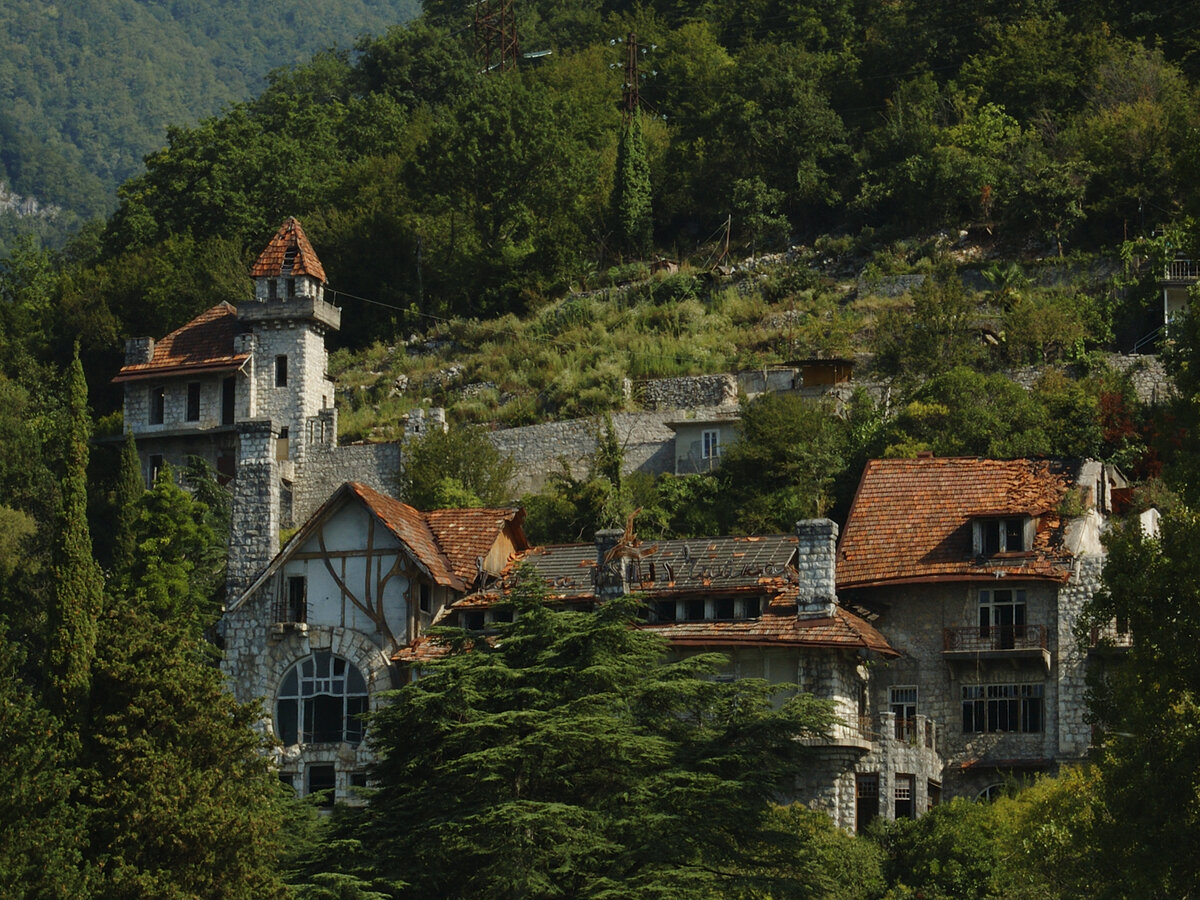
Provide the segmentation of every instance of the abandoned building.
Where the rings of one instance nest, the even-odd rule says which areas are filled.
[[[233,482],[234,523],[229,560],[228,596],[237,596],[277,553],[279,529],[303,522],[340,483],[354,478],[388,490],[399,470],[399,447],[387,444],[338,447],[334,385],[327,372],[326,333],[340,329],[341,310],[327,300],[325,271],[297,219],[289,218],[273,236],[250,271],[255,293],[237,306],[219,303],[160,340],[145,336],[127,340],[125,363],[113,381],[124,385],[124,426],[134,437],[148,485],[165,463],[179,471],[193,455],[210,463],[224,482]]]
[[[864,471],[838,550],[837,575],[840,602],[872,620],[898,654],[873,669],[869,707],[894,712],[896,732],[920,742],[923,723],[935,723],[941,775],[896,782],[887,768],[860,768],[858,790],[861,803],[899,802],[914,790],[918,805],[940,796],[985,797],[1010,778],[1054,770],[1084,757],[1092,737],[1085,716],[1085,679],[1089,667],[1105,664],[1093,639],[1081,639],[1075,629],[1084,603],[1098,585],[1103,564],[1102,529],[1125,482],[1112,467],[1093,461],[1071,464],[1050,461],[930,458],[871,460]],[[1128,635],[1114,635],[1116,645],[1128,644]]]
[[[346,483],[332,494],[243,593],[231,599],[219,627],[225,650],[223,665],[236,697],[244,703],[265,699],[263,727],[280,741],[277,762],[281,776],[304,794],[332,789],[338,799],[350,799],[354,787],[363,785],[371,757],[364,742],[362,714],[375,706],[379,692],[398,686],[399,671],[391,659],[421,635],[439,611],[474,588],[484,578],[497,576],[513,555],[529,548],[521,527],[523,513],[513,509],[463,509],[420,512],[361,483]]]
[[[1083,758],[1091,737],[1084,715],[1086,674],[1111,660],[1075,629],[1083,604],[1100,581],[1102,531],[1124,484],[1117,472],[1099,463],[929,458],[869,462],[841,537],[829,520],[802,521],[791,534],[673,540],[640,546],[632,530],[598,533],[593,543],[530,548],[519,509],[416,510],[388,496],[401,464],[400,444],[340,445],[324,336],[340,327],[341,311],[326,299],[325,271],[297,220],[286,221],[251,268],[255,292],[236,306],[219,303],[163,339],[133,338],[116,381],[125,386],[124,425],[133,434],[148,482],[166,462],[179,468],[192,455],[203,457],[233,488],[226,613],[220,624],[231,688],[241,700],[263,702],[263,727],[277,738],[279,773],[302,793],[328,791],[350,800],[370,761],[361,716],[424,659],[441,652],[425,631],[436,622],[483,630],[506,613],[499,607],[519,563],[528,561],[546,582],[554,603],[584,610],[616,594],[635,593],[647,599],[645,628],[663,635],[676,655],[716,649],[729,655],[728,678],[759,677],[829,699],[842,723],[814,745],[814,763],[795,794],[851,830],[875,818],[913,817],[944,798],[986,796],[1010,777],[1049,770]],[[660,414],[646,454],[661,471],[707,471],[737,434],[736,412],[721,405]],[[540,442],[557,449],[566,438],[562,422],[531,427]],[[445,425],[432,413],[410,421],[413,431]],[[728,395],[728,378],[701,385]],[[300,528],[280,551],[281,529]],[[1127,644],[1128,635],[1113,634],[1104,646]]]

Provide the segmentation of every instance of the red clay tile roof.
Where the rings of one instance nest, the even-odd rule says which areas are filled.
[[[833,616],[822,618],[797,618],[794,607],[773,604],[767,612],[755,619],[727,621],[700,620],[642,626],[647,630],[663,635],[675,646],[730,648],[741,646],[796,646],[875,651],[885,657],[894,658],[899,656],[879,631],[861,618],[842,608],[835,607]]]
[[[519,516],[520,510],[483,508],[453,509],[422,512],[396,499],[380,493],[362,483],[348,482],[347,488],[361,498],[364,503],[396,537],[408,547],[439,584],[447,585],[464,592],[474,583],[477,575],[476,558],[486,556],[507,524]]]
[[[298,220],[290,216],[268,244],[251,269],[251,277],[277,277],[289,275],[309,275],[324,283],[326,278],[322,265]]]
[[[477,560],[486,557],[506,525],[523,517],[521,510],[512,508],[469,508],[437,510],[424,513],[424,517],[435,539],[449,560],[453,571],[467,583],[473,583],[477,575]]]
[[[850,588],[935,579],[992,578],[999,566],[1008,576],[1063,580],[1069,575],[1069,554],[1062,542],[1064,524],[1055,509],[1073,480],[1064,463],[1035,460],[998,460],[971,458],[874,459],[866,467],[838,547],[837,584],[839,591]],[[1039,517],[1032,552],[993,558],[990,562],[973,558],[972,519],[978,516],[1017,514]]]
[[[206,311],[185,325],[156,342],[150,362],[123,366],[112,382],[180,375],[193,375],[238,369],[249,355],[234,353],[234,337],[247,330],[238,320],[235,306],[223,302]]]

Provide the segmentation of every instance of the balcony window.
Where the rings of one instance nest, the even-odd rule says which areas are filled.
[[[187,386],[187,395],[185,417],[185,421],[190,422],[197,422],[200,418],[201,394],[201,384],[198,382],[190,382]]]
[[[914,735],[915,721],[917,714],[917,705],[918,689],[914,686],[894,686],[889,689],[889,707],[895,718],[895,736],[898,741],[909,741]]]
[[[990,640],[992,646],[996,649],[1012,649],[1019,643],[1024,643],[1026,627],[1026,592],[1022,590],[1000,589],[1002,590],[980,590],[979,595],[979,617],[980,637]]]

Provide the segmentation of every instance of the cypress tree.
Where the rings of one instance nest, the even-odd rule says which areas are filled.
[[[619,143],[612,203],[616,229],[623,251],[634,257],[645,257],[650,251],[653,225],[650,174],[642,127],[640,110],[634,110],[623,130]]]
[[[91,539],[87,518],[87,471],[90,424],[87,407],[87,388],[77,347],[67,380],[64,468],[54,556],[53,577],[50,582],[49,635],[47,666],[49,708],[64,720],[81,722],[86,720],[91,668],[97,641],[97,620],[101,606],[103,575],[93,556]]]
[[[145,492],[145,487],[140,462],[132,432],[127,431],[120,458],[120,467],[113,497],[114,519],[114,533],[112,553],[112,571],[118,579],[126,578],[134,562],[136,547],[135,529],[138,515],[138,502]]]

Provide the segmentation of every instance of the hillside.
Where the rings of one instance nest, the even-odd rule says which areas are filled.
[[[7,51],[0,60],[0,183],[9,193],[0,193],[0,253],[16,231],[56,234],[112,210],[115,188],[140,170],[142,157],[165,143],[167,126],[186,126],[261,91],[271,68],[303,62],[316,52],[334,46],[349,47],[361,34],[381,32],[416,15],[417,0],[303,0],[287,4],[217,0],[74,0],[68,3],[11,0],[0,7],[0,36]]]

